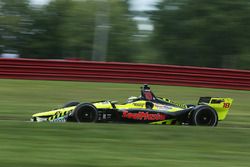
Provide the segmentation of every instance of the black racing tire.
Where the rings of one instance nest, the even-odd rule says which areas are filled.
[[[72,102],[68,102],[63,105],[63,108],[69,107],[76,106],[81,103],[74,101],[70,101]]]
[[[73,114],[72,113],[74,119],[78,122],[96,122],[98,117],[98,112],[96,108],[93,104],[89,103],[83,103],[81,104],[80,104],[74,109]]]
[[[191,125],[198,126],[213,126],[211,127],[217,126],[218,122],[218,115],[216,111],[212,108],[209,106],[202,105],[204,106],[199,106],[195,107],[191,114]]]

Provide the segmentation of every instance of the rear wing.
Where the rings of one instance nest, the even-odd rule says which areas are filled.
[[[202,105],[203,104],[208,105],[213,108],[217,111],[218,117],[219,120],[223,120],[225,119],[227,115],[229,110],[231,107],[233,100],[232,98],[226,98],[210,97],[200,97],[198,104],[198,105]]]

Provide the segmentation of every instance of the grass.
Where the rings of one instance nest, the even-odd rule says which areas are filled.
[[[127,97],[134,95],[139,95],[139,89],[140,85],[130,84],[92,83],[72,82],[50,81],[8,80],[2,79],[0,83],[0,156],[1,166],[11,167],[48,166],[58,166],[62,167],[67,166],[75,167],[86,166],[90,167],[109,166],[121,167],[136,166],[181,166],[183,165],[192,167],[215,166],[249,166],[250,149],[250,125],[249,121],[250,115],[249,91],[197,88],[151,85],[153,91],[159,96],[166,97],[184,103],[196,103],[200,96],[215,96],[230,97],[234,98],[234,103],[227,119],[219,124],[217,128],[203,127],[163,126],[140,125],[110,124],[44,123],[35,123],[27,122],[32,114],[37,112],[44,111],[55,108],[64,103],[73,100],[86,102],[106,99],[117,100],[121,102],[125,101]]]

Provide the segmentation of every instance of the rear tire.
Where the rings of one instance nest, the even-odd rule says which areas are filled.
[[[98,112],[96,108],[93,104],[89,103],[84,103],[80,104],[74,109],[73,114],[73,118],[78,122],[96,122],[98,117]]]
[[[191,114],[191,125],[200,126],[217,126],[218,122],[218,116],[216,111],[212,108],[208,106],[198,106],[196,107],[195,107]]]

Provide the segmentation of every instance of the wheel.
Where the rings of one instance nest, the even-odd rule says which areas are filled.
[[[98,112],[95,106],[89,103],[83,103],[81,104],[80,104],[74,109],[73,114],[73,118],[78,122],[96,122],[98,117]]]
[[[76,106],[81,103],[73,101],[71,102],[69,102],[63,105],[63,108],[69,107]]]
[[[191,115],[191,124],[197,126],[216,126],[218,122],[218,116],[216,111],[212,108],[208,106],[198,106],[196,107],[195,107]]]

